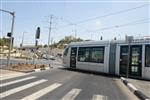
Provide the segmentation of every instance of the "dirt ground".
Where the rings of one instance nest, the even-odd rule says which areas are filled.
[[[48,66],[44,65],[45,64],[27,64],[21,63],[19,64],[11,65],[10,68],[10,70],[12,70],[24,72],[33,71],[34,69],[38,69],[39,68],[43,69]]]

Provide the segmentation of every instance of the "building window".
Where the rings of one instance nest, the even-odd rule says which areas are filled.
[[[90,62],[103,63],[104,63],[104,47],[94,47],[92,48],[91,49],[91,57]]]
[[[66,48],[64,52],[64,55],[67,56],[69,48]]]
[[[145,52],[145,65],[146,67],[150,67],[150,45],[146,45]]]
[[[89,60],[89,56],[90,52],[88,51],[91,49],[84,47],[80,47],[78,51],[78,61],[83,62],[88,62]]]
[[[100,63],[104,63],[104,47],[80,47],[78,51],[78,61],[83,62],[89,62]]]

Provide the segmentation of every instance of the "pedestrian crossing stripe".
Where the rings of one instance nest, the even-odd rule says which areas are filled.
[[[81,89],[73,89],[65,95],[61,100],[74,100],[74,99],[81,91]]]
[[[93,95],[92,100],[108,100],[107,96],[101,95]]]
[[[21,100],[34,100],[38,99],[43,96],[51,92],[56,89],[62,85],[61,83],[55,83],[51,85],[32,94],[29,95],[22,98]],[[14,94],[21,91],[32,87],[38,85],[47,81],[49,80],[42,79],[37,81],[36,81],[22,86],[14,88],[4,92],[0,93],[0,97],[1,99],[13,94]],[[81,89],[77,89],[75,88],[70,91],[64,96],[59,100],[74,100],[79,94],[82,90]],[[1,84],[0,87],[2,87],[13,84],[27,80],[36,78],[36,76],[31,76],[33,77],[29,77],[13,81],[6,83]],[[91,100],[108,100],[107,96],[101,95],[96,94],[95,96],[94,94]]]
[[[22,100],[35,100],[50,92],[61,86],[63,84],[57,83],[55,83],[43,89],[32,94],[21,99]]]
[[[11,73],[13,74],[1,75],[0,80],[1,81],[9,79],[18,77],[27,75],[29,74],[21,73]]]
[[[0,97],[1,99],[10,95],[18,92],[23,90],[37,85],[47,81],[48,80],[43,79],[41,80],[40,80],[27,84],[13,89],[0,93]]]
[[[13,81],[5,83],[0,84],[0,87],[8,86],[9,85],[17,83],[28,80],[35,78],[37,77],[35,76],[30,76],[32,77],[28,77],[20,79]]]

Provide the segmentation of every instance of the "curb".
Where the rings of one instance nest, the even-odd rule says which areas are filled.
[[[148,97],[139,90],[133,85],[129,82],[123,77],[120,78],[123,83],[128,87],[130,91],[134,93],[140,100],[150,100],[150,98]]]
[[[35,72],[39,72],[43,70],[48,70],[54,68],[52,67],[43,67],[45,68],[32,69],[33,70],[23,71],[19,70],[11,69],[0,68],[1,69],[13,71],[25,73]]]

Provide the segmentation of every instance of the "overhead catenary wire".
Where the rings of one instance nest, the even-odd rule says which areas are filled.
[[[95,17],[84,20],[80,21],[74,24],[79,24],[89,22],[87,21],[95,20],[95,19],[107,17],[120,14],[123,13],[124,13],[135,10],[141,8],[145,7],[149,5],[150,5],[150,4],[146,4],[142,5],[135,7],[123,10],[122,10],[115,12],[107,14],[100,16]]]
[[[108,30],[116,28],[117,30],[119,28],[131,26],[141,24],[149,23],[150,21],[150,20],[148,20],[146,21],[134,23],[128,23],[119,25],[109,26],[111,27],[106,27],[99,29],[91,31],[87,31],[93,34],[90,35],[92,35],[97,32]],[[85,33],[85,31],[81,31],[83,32],[78,32],[81,33]]]
[[[86,28],[81,25],[77,25],[66,19],[62,18],[61,19],[62,21],[68,24],[60,27],[60,28],[73,27],[71,26],[81,28],[85,30],[87,30],[87,28]]]
[[[140,24],[149,23],[150,22],[150,18],[145,19],[139,20],[138,20],[131,22],[117,25],[113,25],[108,27],[101,28],[99,29],[89,31],[91,32],[95,32],[99,31],[108,30],[110,29],[123,27],[135,25]]]
[[[66,19],[62,18],[61,19],[62,21],[66,23],[69,23],[67,24],[71,26],[70,27],[72,26],[76,29],[71,29],[75,31],[75,34],[77,34],[76,31],[77,33],[77,29],[75,28],[79,27],[77,28],[81,28],[85,30],[89,30],[81,25],[78,25],[74,24],[70,21]],[[67,26],[67,25],[66,24],[66,26]],[[64,27],[65,27],[65,26],[64,25]]]
[[[115,12],[109,13],[104,15],[91,18],[80,21],[76,22],[77,23],[74,23],[63,18],[62,17],[62,21],[67,22],[65,23],[69,23],[65,25],[59,27],[59,29],[64,28],[71,27],[69,26],[75,25],[79,27],[82,27],[83,29],[82,25],[78,25],[80,24],[88,22],[99,18],[104,18],[109,17],[115,15],[121,14],[124,13],[135,10],[141,8],[145,7],[150,5],[150,4],[146,4],[142,5],[134,7],[127,9],[122,10]],[[84,29],[85,29],[85,28],[84,27]]]
[[[75,26],[82,28],[83,28],[86,30],[79,33],[88,32],[95,32],[99,31],[108,30],[115,28],[125,27],[135,25],[147,23],[150,21],[150,18],[144,18],[146,19],[142,19],[130,22],[122,24],[109,26],[107,27],[102,28],[94,30],[91,30],[87,29],[80,25],[79,26],[77,25]]]
[[[87,30],[87,28],[84,28],[81,24],[81,23],[85,23],[99,18],[103,18],[110,17],[111,16],[120,14],[128,12],[133,11],[137,9],[139,9],[147,6],[150,5],[150,4],[146,4],[138,6],[131,8],[127,9],[118,11],[116,12],[109,13],[104,15],[91,18],[87,19],[74,23],[72,22],[67,19],[67,20],[63,18],[61,18],[62,21],[68,24],[58,27],[58,29],[65,28],[69,26],[69,27],[73,27],[72,26],[81,28],[85,30]],[[95,33],[95,31],[106,30],[114,28],[118,28],[128,26],[139,24],[147,23],[148,22],[143,22],[139,23],[131,22],[132,23],[127,23],[124,25],[125,24],[111,26],[102,28],[103,29],[94,30]],[[142,20],[137,20],[140,21]]]

